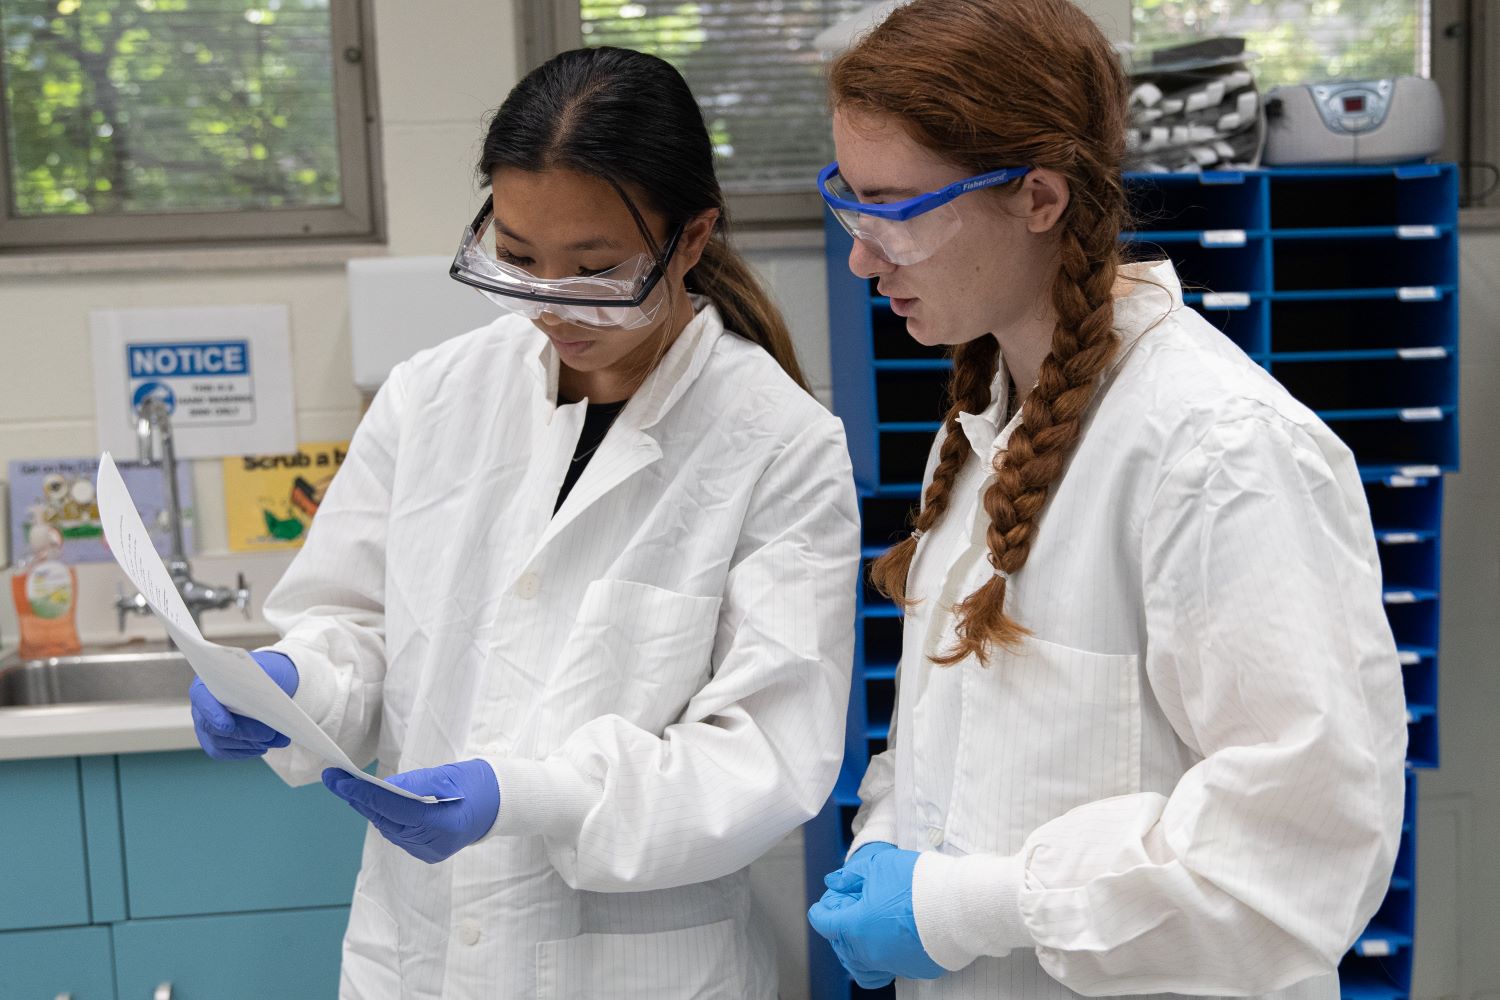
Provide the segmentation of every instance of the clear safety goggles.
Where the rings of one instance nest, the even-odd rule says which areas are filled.
[[[659,258],[645,251],[611,268],[595,274],[549,279],[535,276],[523,268],[497,257],[492,199],[488,199],[466,232],[450,268],[450,277],[475,288],[505,310],[536,320],[545,312],[569,323],[604,328],[637,329],[655,322],[669,297],[664,294],[652,296],[683,232],[682,225],[673,232]]]
[[[836,160],[821,170],[818,177],[819,192],[837,220],[853,238],[865,244],[883,259],[895,265],[915,264],[931,256],[961,229],[961,215],[952,202],[963,194],[1008,183],[1028,173],[1031,167],[1009,167],[961,180],[937,190],[901,201],[878,204],[861,202],[839,172]]]

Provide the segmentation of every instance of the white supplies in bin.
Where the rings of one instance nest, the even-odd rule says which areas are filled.
[[[1243,38],[1215,38],[1147,53],[1133,53],[1128,69],[1132,86],[1126,160],[1126,170],[1157,173],[1253,168],[1259,163],[1265,132],[1260,96],[1249,64],[1255,54],[1245,52]]]

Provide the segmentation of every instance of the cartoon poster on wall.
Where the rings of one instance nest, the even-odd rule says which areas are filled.
[[[29,552],[28,533],[32,524],[40,522],[52,526],[64,540],[64,559],[71,563],[114,562],[104,541],[94,489],[99,463],[96,458],[12,460],[9,465],[10,511],[10,549],[13,561],[19,561]],[[119,462],[119,470],[138,506],[158,553],[165,556],[170,552],[170,528],[165,478],[160,465]],[[178,490],[183,519],[185,555],[194,552],[194,500],[191,462],[178,465]]]
[[[302,543],[331,480],[348,451],[349,442],[303,443],[295,454],[251,455],[223,459],[223,472],[229,549],[238,553],[296,548]]]

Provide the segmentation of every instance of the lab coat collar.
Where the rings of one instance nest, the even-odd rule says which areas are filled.
[[[661,459],[661,448],[655,437],[645,432],[661,420],[703,372],[715,344],[724,331],[717,309],[705,299],[694,298],[698,311],[627,404],[599,446],[587,469],[551,520],[535,548],[539,552],[578,516],[631,476]],[[546,347],[554,359],[549,365],[553,400],[556,387],[556,353],[549,340]]]
[[[1123,277],[1133,284],[1129,293],[1115,301],[1114,327],[1121,340],[1120,348],[1100,378],[1101,387],[1106,386],[1148,330],[1172,311],[1183,307],[1180,282],[1170,261],[1129,263],[1120,269]],[[989,457],[997,446],[1003,446],[1021,415],[1007,413],[1010,383],[1002,352],[990,391],[990,404],[978,414],[961,412],[957,419],[975,453]]]
[[[704,297],[692,296],[697,312],[634,394],[620,417],[627,425],[640,430],[648,429],[660,421],[681,398],[705,368],[714,346],[724,331],[721,318],[715,306]]]
[[[633,396],[616,423],[644,430],[660,421],[702,372],[714,344],[723,332],[722,320],[717,310],[706,297],[695,295],[691,297],[695,314]],[[544,400],[551,408],[556,408],[560,370],[560,356],[550,340],[536,330],[539,342],[534,353],[527,357],[527,369],[543,392]]]

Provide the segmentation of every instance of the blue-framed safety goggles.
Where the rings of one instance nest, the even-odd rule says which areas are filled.
[[[1027,174],[1032,167],[1008,167],[961,180],[937,190],[900,201],[880,204],[861,202],[839,172],[839,166],[836,160],[821,170],[818,176],[818,188],[823,199],[840,223],[852,237],[864,243],[885,260],[896,265],[914,264],[929,257],[961,229],[961,216],[952,202],[963,194],[1008,183]]]

